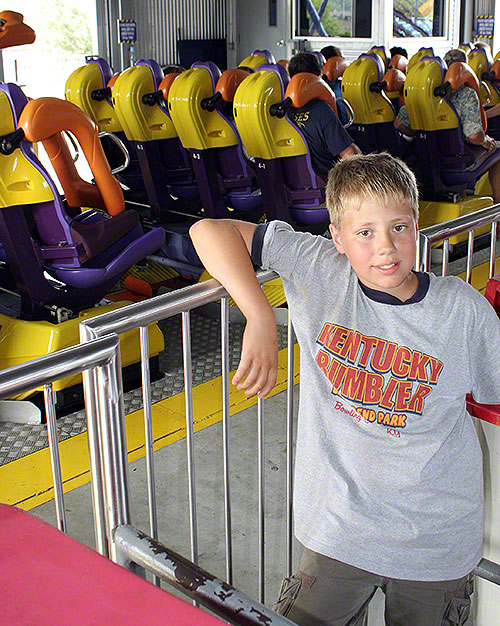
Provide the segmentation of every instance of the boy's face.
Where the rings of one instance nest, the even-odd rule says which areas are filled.
[[[364,197],[359,204],[353,202],[353,207],[347,210],[342,219],[338,230],[331,224],[330,229],[334,243],[340,253],[346,255],[361,282],[367,287],[393,295],[402,301],[407,301],[415,292],[419,281],[412,271],[415,261],[416,253],[417,225],[411,209],[406,202],[402,204],[394,198],[384,202],[376,198]]]

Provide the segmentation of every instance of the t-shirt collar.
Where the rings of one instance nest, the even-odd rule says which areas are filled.
[[[358,282],[364,294],[370,299],[380,303],[394,305],[407,305],[419,302],[424,298],[427,293],[429,287],[430,279],[428,274],[423,272],[413,272],[417,276],[418,282],[417,289],[411,298],[403,302],[396,297],[385,292],[372,289],[364,285],[358,278]]]

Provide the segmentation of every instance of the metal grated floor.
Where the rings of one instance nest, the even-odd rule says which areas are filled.
[[[192,311],[190,318],[192,357],[192,369],[193,387],[221,375],[221,333],[219,321]],[[152,383],[151,390],[153,404],[184,390],[184,376],[182,362],[182,332],[180,315],[158,323],[165,337],[165,349],[160,356],[160,368],[164,375],[162,379]],[[45,424],[24,424],[0,422],[0,466],[48,446],[47,429]],[[58,436],[61,441],[86,431],[86,418],[84,409],[57,420]],[[231,323],[229,340],[230,350],[230,370],[236,369],[239,360],[244,325],[240,323]],[[130,413],[142,408],[142,387],[124,394],[125,414]],[[287,326],[278,326],[278,341],[280,349],[286,347],[287,337]]]

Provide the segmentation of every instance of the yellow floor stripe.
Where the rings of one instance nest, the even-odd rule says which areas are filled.
[[[16,505],[26,510],[53,499],[53,490],[49,451],[45,448],[30,455],[13,461],[0,467],[0,502]],[[184,410],[184,393],[182,392],[153,405],[153,428],[155,449],[159,449],[184,437],[186,433]],[[64,491],[67,492],[90,481],[88,456],[87,433],[85,432],[59,443]],[[198,431],[222,419],[221,378],[219,377],[194,387],[193,395],[194,430]],[[143,414],[142,409],[126,416],[126,425],[128,454],[129,462],[143,457],[145,452]],[[248,399],[231,385],[230,394],[230,413],[233,414],[257,403],[255,398]],[[282,349],[279,354],[277,383],[271,395],[274,395],[286,389],[287,369],[287,349]],[[298,382],[299,370],[299,348],[295,346],[294,384]]]

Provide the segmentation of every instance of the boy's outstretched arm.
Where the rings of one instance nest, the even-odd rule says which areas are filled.
[[[261,398],[268,394],[275,385],[277,373],[277,331],[274,313],[256,278],[250,255],[253,237],[256,228],[255,224],[235,220],[217,219],[204,219],[194,224],[190,229],[190,235],[196,250],[207,271],[223,285],[231,295],[246,318],[247,322],[244,334],[240,362],[232,382],[248,396],[258,394]]]

